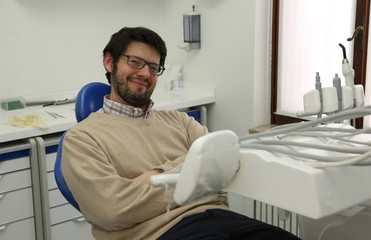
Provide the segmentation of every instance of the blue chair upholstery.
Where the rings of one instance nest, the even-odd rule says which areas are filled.
[[[76,99],[75,112],[77,122],[81,121],[90,115],[90,113],[94,112],[101,108],[103,105],[103,97],[108,94],[110,93],[110,91],[111,87],[108,85],[103,83],[97,82],[92,82],[82,87],[78,94]]]
[[[96,111],[103,106],[103,97],[110,93],[110,86],[106,84],[97,82],[93,82],[88,84],[81,88],[76,99],[75,109],[75,113],[77,122],[79,122],[86,118],[91,113]],[[67,130],[62,136],[59,143],[58,147],[56,160],[54,168],[54,173],[55,179],[59,189],[68,202],[72,205],[79,211],[80,211],[79,205],[78,205],[68,187],[63,176],[61,167],[62,155],[62,146],[64,138],[67,132]]]
[[[79,205],[78,205],[68,187],[64,179],[61,167],[62,153],[62,144],[67,131],[62,135],[58,147],[56,160],[54,168],[54,173],[55,179],[59,189],[62,194],[70,204],[74,206],[79,212],[80,210]]]

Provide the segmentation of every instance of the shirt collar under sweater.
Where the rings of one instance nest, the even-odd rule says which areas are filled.
[[[97,111],[97,112],[110,114],[129,117],[134,118],[141,119],[145,119],[148,117],[149,111],[152,107],[154,104],[152,100],[151,99],[149,103],[147,109],[145,113],[143,113],[142,109],[127,105],[116,102],[109,99],[110,95],[106,95],[104,98],[103,107]]]

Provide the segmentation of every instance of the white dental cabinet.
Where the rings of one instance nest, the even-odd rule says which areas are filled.
[[[54,179],[54,165],[59,139],[64,132],[76,124],[74,109],[74,103],[69,104],[43,107],[41,105],[28,107],[23,109],[10,111],[0,110],[0,239],[8,240],[15,239],[40,240],[79,239],[94,239],[90,232],[90,226],[76,209],[68,203],[61,194]],[[196,84],[185,82],[183,88],[175,90],[156,89],[152,98],[155,103],[154,108],[161,110],[179,109],[185,111],[206,126],[206,110],[205,105],[215,103],[215,88]],[[9,116],[24,116],[28,114],[36,114],[47,120],[48,129],[44,130],[30,127],[21,128],[12,126],[8,123]],[[25,97],[26,101],[59,100],[76,96],[78,90],[41,96]],[[47,112],[56,113],[60,117],[53,117]]]

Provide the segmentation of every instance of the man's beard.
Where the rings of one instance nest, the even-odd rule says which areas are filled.
[[[112,74],[111,83],[118,95],[124,102],[134,107],[140,107],[148,105],[150,98],[152,94],[153,90],[149,90],[150,86],[150,84],[146,79],[147,85],[148,84],[146,93],[141,94],[143,93],[136,93],[132,91],[131,90],[128,85],[128,81],[124,81],[123,77],[118,75],[117,72],[117,68],[114,68]]]

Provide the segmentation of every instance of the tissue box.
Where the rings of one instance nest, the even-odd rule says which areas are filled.
[[[16,97],[12,98],[2,99],[0,101],[1,108],[7,111],[15,110],[20,109],[22,109],[26,107],[26,104],[24,98],[20,97]]]

